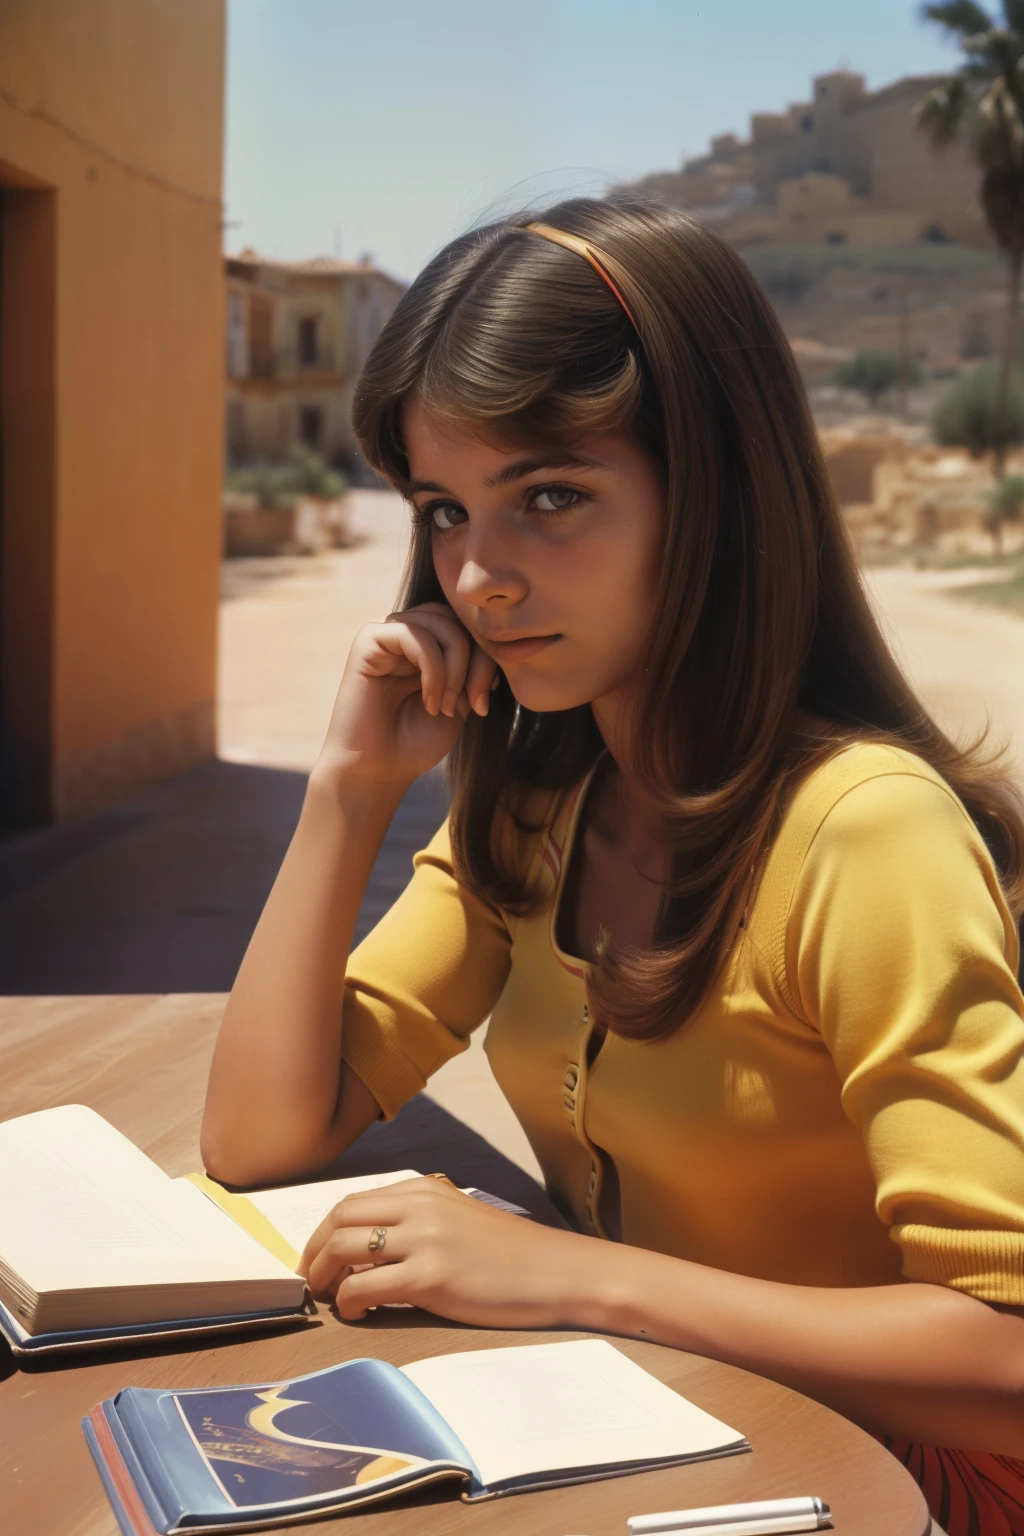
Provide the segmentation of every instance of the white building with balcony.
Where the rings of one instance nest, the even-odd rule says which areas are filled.
[[[248,249],[225,259],[226,293],[226,445],[229,464],[283,459],[296,443],[305,443],[358,481],[363,470],[351,425],[351,406],[355,385],[371,347],[407,286],[367,261],[352,263],[324,257],[301,262],[275,261]]]

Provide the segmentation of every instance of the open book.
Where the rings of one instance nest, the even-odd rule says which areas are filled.
[[[184,1391],[127,1388],[95,1408],[82,1425],[124,1536],[246,1529],[340,1511],[446,1478],[462,1484],[462,1498],[473,1500],[718,1457],[751,1449],[745,1438],[661,1383],[605,1340],[584,1340],[445,1354],[397,1368],[375,1359],[358,1359],[289,1381]]]
[[[330,1210],[347,1194],[418,1176],[411,1170],[265,1190],[247,1196],[233,1195],[201,1174],[172,1179],[92,1109],[69,1104],[0,1123],[0,1330],[16,1354],[30,1355],[158,1335],[220,1331],[313,1315],[303,1279],[294,1272],[304,1243]]]

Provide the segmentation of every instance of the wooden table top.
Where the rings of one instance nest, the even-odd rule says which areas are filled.
[[[742,1370],[645,1342],[615,1339],[616,1346],[671,1387],[747,1435],[753,1454],[469,1506],[445,1491],[409,1496],[400,1505],[287,1527],[316,1536],[333,1529],[354,1536],[521,1536],[526,1534],[623,1536],[631,1513],[815,1494],[830,1504],[837,1536],[924,1536],[930,1523],[921,1492],[902,1466],[865,1432],[809,1398]],[[345,1325],[321,1306],[318,1324],[245,1336],[195,1350],[171,1345],[81,1355],[20,1370],[0,1345],[0,1497],[6,1530],[28,1536],[114,1536],[116,1525],[78,1423],[93,1405],[126,1385],[177,1388],[277,1380],[368,1354],[398,1365],[439,1353],[578,1336],[464,1328],[412,1311]],[[82,1102],[96,1109],[173,1176],[198,1168],[199,1121],[209,1059],[224,1000],[219,994],[162,997],[22,998],[0,1000],[0,1120],[66,1102]],[[459,1179],[522,1201],[524,1176],[442,1112],[419,1101],[389,1126],[375,1126],[364,1140],[377,1167],[441,1167],[454,1159]],[[331,1172],[365,1172],[367,1153],[362,1143]]]

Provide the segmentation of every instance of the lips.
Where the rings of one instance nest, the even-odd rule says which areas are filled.
[[[494,637],[481,637],[483,643],[499,661],[525,660],[547,649],[563,637],[558,634],[513,637],[498,639]]]

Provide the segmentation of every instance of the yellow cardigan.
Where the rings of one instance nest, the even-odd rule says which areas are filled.
[[[723,973],[700,1011],[666,1042],[640,1044],[609,1035],[588,1070],[585,964],[560,950],[555,939],[558,905],[588,780],[563,798],[549,833],[523,839],[543,897],[537,912],[519,920],[460,886],[453,874],[446,826],[416,858],[410,886],[350,958],[342,1025],[341,1053],[391,1117],[490,1014],[485,1047],[496,1078],[521,1122],[553,1192],[583,1228],[603,1237],[598,1204],[605,1153],[618,1173],[623,1241],[730,1271],[809,1286],[861,1286],[907,1279],[944,1284],[993,1302],[1024,1305],[1024,1001],[1016,981],[1018,937],[987,850],[956,795],[920,758],[892,748],[858,743],[810,773],[791,800],[742,930]]]

